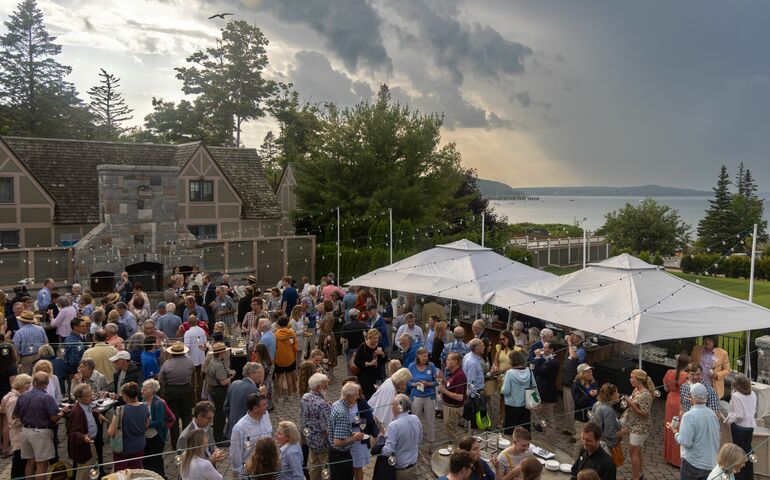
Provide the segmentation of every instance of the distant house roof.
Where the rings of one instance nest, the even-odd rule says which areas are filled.
[[[242,200],[242,219],[281,218],[281,211],[268,184],[260,161],[255,149],[223,147],[208,147],[199,142],[175,145],[54,139],[23,137],[0,137],[3,141],[26,166],[55,201],[54,223],[62,224],[83,223],[99,223],[99,204],[96,167],[103,164],[183,166],[201,146],[210,153]]]

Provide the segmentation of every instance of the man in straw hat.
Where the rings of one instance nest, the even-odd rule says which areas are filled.
[[[234,375],[234,371],[228,371],[224,364],[224,358],[229,348],[223,343],[217,342],[212,345],[211,352],[213,356],[206,371],[207,385],[209,395],[215,406],[215,414],[213,428],[214,437],[216,442],[220,442],[224,440],[224,430],[226,417],[224,409],[224,405],[227,395],[227,391],[230,383]]]
[[[48,343],[47,337],[45,331],[41,326],[37,325],[35,316],[32,311],[24,310],[17,319],[21,322],[20,329],[13,335],[13,341],[20,358],[21,368],[20,373],[30,373],[33,365],[39,358],[38,350],[43,345]]]
[[[194,389],[192,383],[192,378],[195,368],[194,364],[187,354],[190,348],[178,340],[164,350],[172,356],[164,362],[160,369],[158,379],[164,391],[164,397],[169,407],[177,416],[177,420],[171,428],[171,444],[176,445],[180,435],[179,419],[183,425],[188,425],[192,418],[191,414],[195,401]]]

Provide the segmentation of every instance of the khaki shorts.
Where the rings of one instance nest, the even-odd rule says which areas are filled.
[[[54,448],[53,437],[53,429],[35,429],[23,427],[21,434],[21,458],[25,460],[33,459],[37,462],[42,462],[47,461],[56,456]]]

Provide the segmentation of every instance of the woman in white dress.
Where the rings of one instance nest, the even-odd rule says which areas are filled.
[[[182,455],[182,462],[180,466],[180,475],[182,480],[222,480],[223,476],[218,472],[210,460],[205,456],[208,449],[208,437],[205,430],[200,428],[193,431],[187,439],[187,448]]]

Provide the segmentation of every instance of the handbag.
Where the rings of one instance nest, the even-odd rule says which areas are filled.
[[[357,376],[360,372],[360,371],[359,367],[355,364],[356,352],[354,352],[349,362],[349,368],[353,376]]]
[[[625,460],[621,442],[618,442],[615,446],[610,449],[610,455],[614,464],[618,468],[623,465],[624,461]]]
[[[530,372],[530,386],[525,389],[525,408],[529,410],[536,410],[540,408],[541,404],[541,398],[535,381],[534,380],[534,375]]]
[[[116,408],[117,427],[115,436],[110,438],[110,447],[114,453],[122,453],[123,449],[122,423],[123,411],[123,406],[121,406]]]

